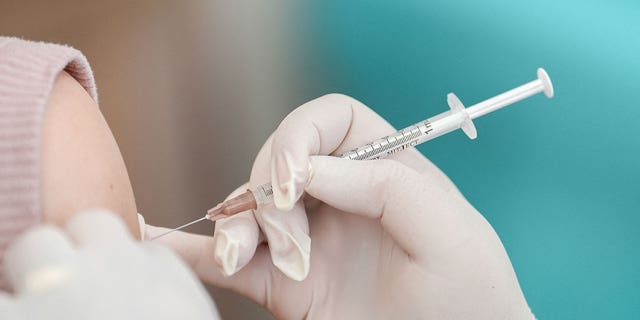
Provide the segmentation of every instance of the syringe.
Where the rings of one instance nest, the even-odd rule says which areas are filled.
[[[543,68],[537,68],[537,79],[476,104],[466,108],[454,93],[447,94],[447,100],[450,110],[444,112],[398,131],[390,135],[383,137],[363,146],[351,150],[338,157],[353,160],[371,160],[385,157],[389,155],[431,140],[460,128],[470,139],[474,139],[478,136],[472,120],[539,93],[543,92],[549,98],[553,98],[554,92],[550,78]],[[252,190],[248,190],[240,195],[225,201],[208,210],[204,217],[152,238],[153,240],[179,229],[183,228],[196,222],[208,219],[213,221],[252,209],[256,209],[260,206],[273,202],[273,191],[271,183],[265,183]]]

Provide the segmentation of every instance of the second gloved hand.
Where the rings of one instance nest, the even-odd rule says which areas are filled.
[[[52,226],[37,226],[16,240],[5,254],[5,278],[13,289],[13,295],[0,296],[0,319],[31,319],[35,320],[56,319],[80,320],[93,319],[196,319],[207,320],[219,318],[215,307],[203,287],[184,263],[168,249],[152,244],[141,244],[133,241],[123,222],[114,215],[105,211],[94,211],[77,215],[70,220],[65,232]]]

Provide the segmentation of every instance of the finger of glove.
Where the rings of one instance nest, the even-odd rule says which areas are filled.
[[[305,210],[300,199],[286,212],[278,209],[272,204],[262,205],[256,213],[255,217],[268,242],[272,263],[284,274],[291,279],[299,281],[305,279],[309,272],[311,240],[309,236],[309,226]],[[271,155],[273,135],[267,141],[257,156],[253,166],[250,181],[252,189],[270,180]]]
[[[214,248],[213,253],[217,268],[224,274],[228,276],[232,275],[248,264],[254,254],[259,243],[260,231],[258,224],[255,219],[253,210],[249,210],[244,212],[225,218],[216,221],[214,233]],[[234,197],[243,193],[249,188],[249,183],[245,183],[230,194],[227,199]]]
[[[353,161],[323,156],[311,157],[312,176],[305,190],[312,196],[340,210],[380,220],[383,227],[406,252],[418,259],[423,258],[427,255],[457,244],[467,238],[470,207],[464,198],[454,189],[448,189],[420,175],[414,170],[396,160]]]
[[[15,293],[38,292],[43,291],[62,282],[70,276],[69,263],[77,256],[71,242],[59,229],[49,226],[42,226],[31,230],[20,237],[5,251],[4,262],[4,272],[5,280]]]
[[[287,211],[291,209],[301,195],[308,178],[308,156],[313,155],[338,155],[353,148],[358,147],[396,131],[393,127],[377,114],[360,102],[348,96],[337,94],[330,94],[308,102],[296,109],[285,118],[274,133],[271,151],[271,178],[274,194],[274,202],[277,208]],[[438,170],[416,150],[412,148],[403,152],[389,156],[421,171]]]
[[[300,199],[290,211],[286,212],[279,210],[272,205],[265,206],[256,217],[268,241],[272,262],[281,272],[291,279],[298,281],[304,280],[308,276],[310,265],[310,260],[311,240],[309,236],[309,230],[305,207]]]
[[[122,243],[132,243],[133,239],[123,221],[110,211],[103,209],[96,209],[83,212],[76,215],[68,221],[65,228],[69,236],[73,239],[75,243],[81,247],[102,248],[100,249],[113,248],[120,248]],[[132,246],[122,246],[126,248]]]

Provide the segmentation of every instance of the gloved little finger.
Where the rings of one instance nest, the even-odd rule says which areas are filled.
[[[4,272],[5,280],[15,293],[34,292],[43,291],[67,279],[72,271],[68,266],[77,254],[70,241],[59,229],[49,226],[40,226],[29,231],[17,239],[7,250],[4,257]]]

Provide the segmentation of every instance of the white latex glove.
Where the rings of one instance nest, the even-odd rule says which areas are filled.
[[[280,319],[533,319],[522,293],[508,257],[497,235],[485,219],[474,209],[445,175],[415,149],[399,152],[385,160],[353,161],[318,155],[338,155],[395,131],[388,123],[361,103],[347,96],[332,94],[308,102],[291,113],[268,140],[256,158],[249,183],[252,188],[271,180],[275,190],[275,201],[281,211],[272,205],[254,212],[246,212],[217,222],[214,238],[178,232],[156,240],[172,247],[184,257],[204,281],[236,290],[263,305]],[[152,236],[165,230],[148,226],[147,235]],[[301,201],[303,190],[308,194]],[[226,279],[222,274],[234,274]],[[261,245],[266,239],[268,246]]]
[[[62,230],[49,226],[37,227],[20,237],[5,253],[5,278],[13,289],[13,295],[0,296],[0,319],[65,319],[70,320],[79,319],[219,319],[216,309],[203,287],[186,265],[170,251],[154,244],[142,244],[134,242],[122,221],[112,214],[105,211],[94,211],[78,215],[70,220],[66,228],[66,235]]]

